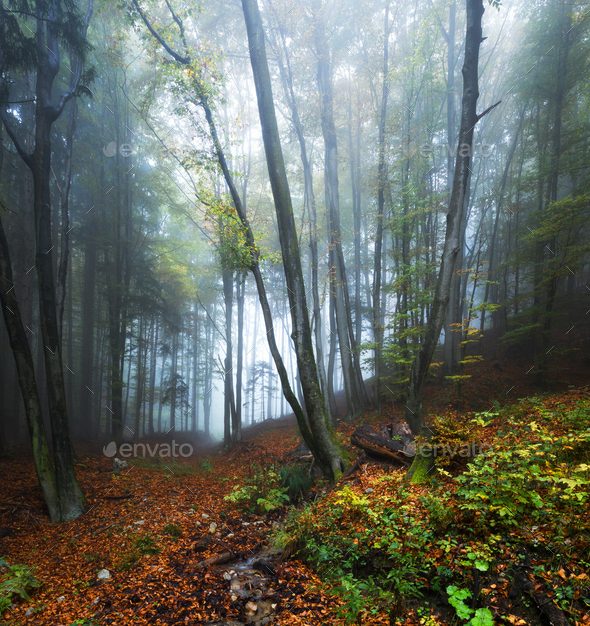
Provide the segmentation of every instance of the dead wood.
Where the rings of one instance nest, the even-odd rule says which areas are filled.
[[[332,485],[328,490],[325,495],[327,495],[337,486],[349,478],[361,467],[362,463],[367,461],[367,455],[363,452],[357,459],[349,469],[341,476],[339,480]]]
[[[415,455],[415,451],[402,443],[403,442],[394,441],[376,431],[371,427],[367,425],[361,425],[355,430],[351,436],[351,443],[362,450],[369,455],[388,458],[404,464],[409,465]]]
[[[543,584],[536,585],[527,578],[525,574],[521,572],[517,572],[516,578],[521,588],[531,596],[538,608],[548,619],[552,626],[571,626],[569,621],[561,609],[553,603],[553,598],[548,597],[544,591],[545,589]]]
[[[224,551],[217,555],[215,555],[198,563],[196,567],[200,569],[216,565],[220,565],[228,563],[235,559],[236,555],[231,551]]]
[[[127,495],[111,496],[104,496],[104,499],[111,500],[120,500],[129,499],[134,497],[134,494],[125,494]]]

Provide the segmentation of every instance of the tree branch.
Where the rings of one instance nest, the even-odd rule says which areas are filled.
[[[28,153],[18,137],[9,123],[6,113],[3,109],[0,113],[0,117],[9,136],[16,148],[19,155],[23,160],[28,167],[32,170],[34,166],[34,161],[32,155]]]
[[[224,334],[219,328],[207,309],[203,304],[200,299],[200,298],[197,292],[196,296],[197,300],[204,311],[205,311],[208,318],[211,322],[224,341],[227,341],[226,338]]]
[[[180,55],[171,48],[162,37],[154,28],[145,15],[137,0],[132,0],[134,5],[151,34],[153,35],[169,54],[178,62],[185,65],[189,65],[191,62],[190,56],[184,57]],[[167,1],[167,3],[176,22],[175,15]],[[184,39],[184,30],[182,30],[181,33]]]
[[[483,112],[477,116],[477,122],[499,105],[500,105],[502,101],[499,101],[491,106]]]
[[[443,25],[439,15],[433,2],[430,0],[430,3],[431,7],[435,13],[435,15],[439,25],[441,33],[448,45],[449,41],[449,35]]]
[[[78,54],[75,60],[72,74],[68,91],[61,95],[59,103],[54,110],[55,120],[59,117],[68,101],[75,96],[78,88],[82,72],[82,60]],[[85,38],[93,11],[93,0],[88,0],[88,4],[83,26],[80,34]]]
[[[165,0],[171,14],[174,20],[179,27],[181,38],[183,43],[186,50],[189,50],[186,42],[185,33],[184,29],[183,22],[176,14],[173,9],[169,1],[170,0]]]

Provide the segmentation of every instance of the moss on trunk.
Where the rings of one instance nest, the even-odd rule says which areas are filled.
[[[434,458],[432,454],[432,449],[429,448],[417,454],[416,455],[406,475],[406,480],[413,484],[423,484],[429,481],[435,474]]]

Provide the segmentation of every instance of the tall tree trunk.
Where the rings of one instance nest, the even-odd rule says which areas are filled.
[[[192,418],[191,431],[196,432],[198,428],[199,406],[199,383],[198,379],[199,375],[198,360],[198,345],[200,328],[199,321],[199,317],[197,311],[197,307],[195,304],[193,327],[193,332],[192,377],[193,392],[192,395],[193,402],[192,411]]]
[[[60,519],[66,521],[78,517],[84,510],[85,499],[75,474],[70,439],[61,347],[52,250],[51,197],[50,183],[51,161],[51,138],[52,126],[61,114],[66,103],[76,94],[82,69],[82,61],[78,58],[72,58],[72,73],[69,90],[61,95],[58,106],[52,104],[53,83],[59,71],[60,59],[58,29],[47,24],[60,20],[60,2],[54,1],[48,4],[36,2],[36,43],[35,144],[32,154],[20,141],[12,128],[4,110],[1,114],[3,122],[21,158],[33,174],[36,247],[36,265],[38,278],[40,323],[47,387],[57,490],[60,504]],[[88,24],[93,9],[89,3],[86,19],[82,24],[80,35],[85,38]]]
[[[62,521],[60,498],[58,492],[55,473],[44,428],[42,411],[35,378],[33,358],[27,338],[15,292],[8,245],[0,214],[0,276],[1,280],[0,291],[0,302],[11,347],[15,361],[19,385],[24,403],[34,462],[38,479],[52,522]],[[0,150],[0,174],[2,170],[3,154]]]
[[[333,296],[335,300],[336,323],[347,404],[347,414],[350,419],[359,413],[367,403],[365,391],[354,338],[346,272],[342,247],[342,239],[340,223],[337,138],[333,114],[333,95],[329,48],[326,40],[325,27],[321,15],[322,9],[320,0],[315,0],[313,4],[315,20],[315,42],[318,61],[317,79],[320,97],[321,122],[325,148],[325,193],[328,216],[328,228],[330,245],[334,251],[334,271]]]
[[[78,415],[74,423],[76,431],[80,433],[83,427],[82,417],[79,413],[74,411],[73,371],[71,368],[73,365],[73,306],[73,273],[71,270],[68,275],[67,322],[67,327],[68,331],[66,359],[67,364],[66,367],[68,371],[67,376],[67,383],[66,387],[67,393],[67,403],[69,415]]]
[[[488,263],[488,270],[484,298],[483,302],[487,304],[490,290],[490,283],[493,279],[493,275],[495,271],[495,247],[498,231],[500,215],[503,207],[505,190],[508,174],[517,145],[520,132],[524,118],[526,107],[522,107],[518,126],[514,135],[512,145],[509,152],[504,169],[499,190],[494,225],[491,239]],[[481,312],[480,331],[483,331],[485,322],[485,315],[486,311],[484,307]]]
[[[455,82],[455,42],[456,20],[456,1],[453,0],[449,8],[449,27],[447,32],[441,24],[441,30],[447,45],[447,78],[446,82],[447,94],[447,169],[446,167],[448,199],[450,202],[454,169],[452,149],[455,145],[456,127]],[[456,319],[455,306],[448,306],[446,312],[444,326],[443,371],[443,375],[454,375],[458,359],[457,355],[458,335],[453,329],[453,324],[462,321]],[[451,287],[450,303],[454,303],[453,291],[456,291],[456,285],[459,277],[455,275]]]
[[[176,428],[176,414],[177,392],[178,357],[178,339],[179,331],[173,330],[173,336],[171,362],[171,372],[170,379],[172,387],[171,386],[170,403],[170,414],[167,432],[170,432]]]
[[[237,320],[238,328],[236,376],[236,397],[234,419],[232,426],[234,443],[240,442],[242,438],[242,407],[243,369],[244,335],[244,308],[246,275],[238,273],[236,279]]]
[[[467,10],[465,49],[465,56],[463,68],[463,93],[461,121],[453,185],[447,218],[445,240],[432,308],[428,321],[425,337],[412,365],[408,390],[408,396],[405,415],[412,433],[430,439],[432,432],[425,424],[422,402],[427,373],[440,335],[450,294],[451,283],[454,272],[454,263],[460,248],[460,229],[471,160],[474,127],[483,114],[479,117],[476,110],[478,95],[478,71],[479,51],[482,40],[482,18],[484,11],[483,0],[466,0]],[[420,480],[424,478],[429,459],[418,453],[408,476]]]
[[[225,359],[223,367],[224,387],[224,445],[229,447],[232,443],[232,431],[231,427],[233,388],[233,369],[232,336],[233,300],[233,280],[232,271],[227,269],[223,269],[223,288],[225,308],[225,330],[226,350]]]
[[[285,396],[295,413],[301,433],[323,472],[330,477],[339,476],[344,466],[343,450],[332,431],[323,407],[311,341],[298,245],[290,200],[272,101],[272,94],[264,44],[264,38],[258,8],[250,2],[243,2],[250,44],[250,55],[253,66],[259,101],[268,99],[262,123],[267,161],[279,159],[279,170],[270,166],[273,195],[278,194],[289,203],[285,206],[275,200],[284,267],[286,273],[292,316],[297,322],[292,325],[299,357],[306,366],[306,401],[310,423],[308,427],[305,414],[293,392],[281,355],[277,348],[271,311],[266,294],[266,290],[258,261],[258,251],[249,223],[219,140],[208,98],[203,85],[197,85],[195,104],[203,108],[219,165],[230,192],[238,216],[243,225],[248,247],[252,253],[250,269],[254,275],[265,322],[267,341],[276,366]],[[176,61],[184,66],[192,63],[190,56],[184,57],[175,52],[154,28],[144,14],[137,0],[132,1],[150,32]],[[181,21],[172,13],[183,37],[184,31]],[[276,141],[268,142],[269,131],[276,136]],[[278,151],[272,157],[268,156],[268,148]],[[265,74],[260,82],[260,73]]]
[[[383,231],[385,204],[385,188],[387,174],[385,164],[385,129],[388,95],[388,86],[389,24],[389,1],[385,8],[384,35],[383,71],[383,81],[381,109],[379,125],[378,199],[377,216],[377,227],[375,239],[373,292],[373,324],[374,350],[374,372],[375,380],[373,388],[373,400],[379,413],[382,409],[381,388],[381,372],[383,329],[381,321],[381,286]]]
[[[137,359],[136,375],[135,408],[134,424],[133,435],[135,441],[140,437],[140,419],[143,400],[143,396],[144,380],[145,376],[144,371],[144,330],[144,320],[143,311],[140,311],[140,318],[138,338]],[[131,369],[131,360],[129,366]]]
[[[65,157],[65,172],[63,185],[60,189],[61,215],[61,231],[60,254],[58,267],[57,288],[57,306],[58,328],[60,341],[62,337],[63,317],[67,291],[66,288],[70,250],[69,249],[69,234],[70,230],[69,209],[69,197],[71,185],[71,178],[73,147],[73,142],[78,111],[77,103],[75,99],[71,103],[67,123]]]
[[[304,395],[310,433],[307,428],[303,416],[299,417],[301,431],[323,472],[332,478],[338,479],[345,467],[344,452],[336,438],[324,407],[312,345],[311,331],[307,314],[306,295],[298,243],[285,167],[280,143],[264,41],[264,35],[259,10],[255,0],[243,0],[242,4],[248,35],[250,57],[254,76],[265,151],[275,208],[292,320],[292,335],[296,351],[298,368]]]
[[[330,331],[329,342],[329,348],[327,374],[327,383],[329,396],[328,399],[330,410],[329,414],[335,421],[337,414],[337,409],[335,397],[335,376],[336,356],[338,348],[335,313],[335,299],[330,295],[328,301],[329,333]],[[329,286],[333,278],[333,265],[332,261],[333,257],[333,252],[330,248],[329,255],[330,272],[329,275]]]
[[[162,356],[162,360],[160,373],[159,394],[158,410],[157,423],[157,432],[160,433],[162,432],[162,412],[163,406],[162,397],[164,392],[163,385],[164,387],[165,367],[167,357],[165,353]]]
[[[148,436],[153,436],[154,432],[153,416],[154,416],[155,383],[156,377],[156,361],[157,353],[158,335],[159,327],[157,319],[154,317],[152,321],[150,335],[150,340],[149,344],[150,348],[150,377],[148,401]]]
[[[360,161],[361,157],[360,148],[360,105],[358,97],[359,110],[357,114],[356,144],[353,139],[352,93],[349,93],[348,109],[349,125],[348,131],[349,141],[349,154],[353,219],[354,272],[355,280],[354,308],[355,316],[355,341],[358,346],[362,343],[362,320],[361,297],[361,166]]]
[[[206,356],[205,365],[204,388],[205,389],[203,398],[204,430],[205,436],[208,437],[210,432],[210,415],[212,399],[212,393],[211,393],[213,384],[212,379],[212,355],[214,347],[213,344],[213,327],[210,319],[207,316],[205,331],[205,348]]]
[[[556,88],[553,100],[554,112],[553,119],[551,156],[548,189],[547,206],[557,201],[560,171],[562,118],[564,101],[566,93],[566,78],[568,66],[568,58],[571,45],[569,34],[573,27],[570,7],[572,6],[570,0],[561,0],[559,8],[560,33],[561,37],[558,45],[556,69]],[[550,269],[551,275],[548,281],[546,290],[542,336],[542,349],[540,357],[537,361],[538,367],[537,381],[542,387],[547,387],[549,383],[549,354],[552,348],[551,339],[552,333],[553,309],[560,279],[554,268]],[[542,246],[550,252],[549,262],[550,266],[556,253],[557,239],[554,237]]]
[[[313,186],[313,177],[312,166],[309,159],[303,129],[293,85],[293,78],[290,61],[283,31],[279,29],[281,38],[282,50],[285,60],[284,65],[279,54],[279,69],[284,91],[291,111],[291,119],[299,142],[301,159],[304,177],[304,205],[308,212],[309,218],[309,241],[311,260],[311,277],[313,309],[313,323],[316,351],[316,357],[319,379],[326,410],[332,421],[335,416],[332,412],[329,397],[334,391],[330,391],[326,380],[325,365],[323,350],[321,310],[318,281],[319,271],[319,262],[317,238],[317,217],[316,204]]]

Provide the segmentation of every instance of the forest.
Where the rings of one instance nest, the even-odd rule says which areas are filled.
[[[590,4],[568,0],[308,0],[0,0],[0,512],[0,616],[10,625],[204,624],[209,626],[351,624],[492,626],[496,624],[579,626],[590,623]]]

